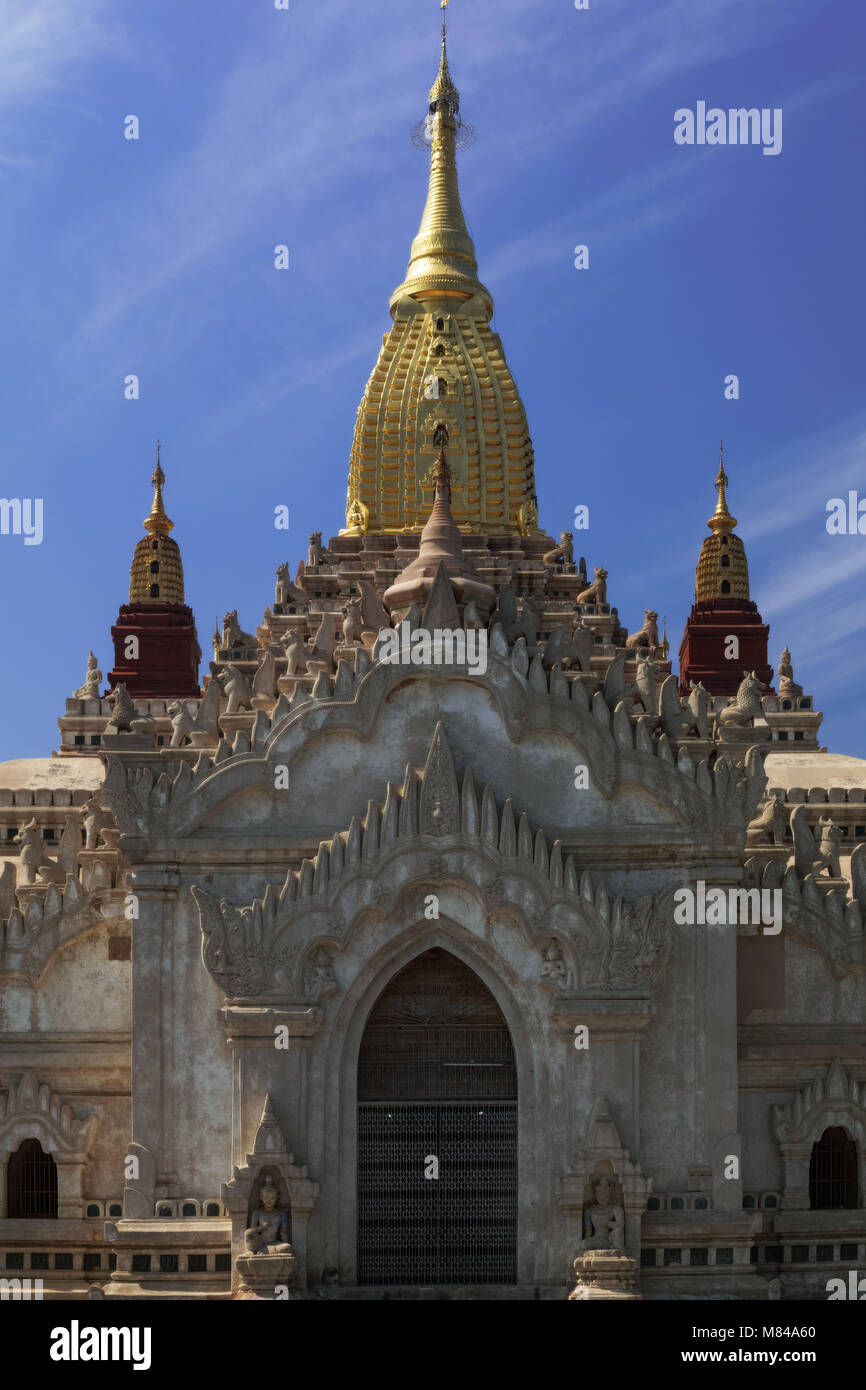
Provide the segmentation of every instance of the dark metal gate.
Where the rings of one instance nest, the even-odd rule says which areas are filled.
[[[380,998],[367,1023],[359,1061],[358,1162],[358,1279],[363,1284],[516,1283],[517,1153],[516,1076],[510,1036],[498,1006],[477,976],[445,951],[426,952],[397,975]]]

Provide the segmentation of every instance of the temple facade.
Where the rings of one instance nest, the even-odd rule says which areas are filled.
[[[114,667],[104,682],[95,654],[59,720],[60,744],[51,757],[0,763],[0,1276],[40,1279],[53,1297],[232,1299],[820,1299],[866,1257],[866,762],[819,747],[820,713],[796,681],[787,647],[773,672],[722,465],[676,674],[653,607],[630,634],[610,600],[607,570],[541,530],[527,417],[498,336],[460,203],[456,172],[461,110],[442,35],[442,61],[428,103],[430,192],[351,441],[345,523],[326,546],[316,532],[292,579],[286,561],[254,633],[226,613],[205,674],[157,457],[153,505],[132,560],[129,597],[111,631]]]

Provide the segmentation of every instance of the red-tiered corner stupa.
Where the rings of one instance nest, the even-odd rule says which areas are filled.
[[[748,564],[743,542],[734,532],[737,522],[728,509],[726,495],[728,480],[721,455],[716,482],[718,494],[716,510],[707,523],[712,534],[704,540],[697,567],[695,601],[686,625],[679,652],[681,693],[688,695],[691,682],[701,682],[712,695],[735,695],[746,671],[753,671],[769,687],[774,673],[768,662],[769,625],[764,623],[756,604],[750,600]],[[737,647],[729,640],[736,636]]]
[[[198,674],[201,657],[193,611],[184,603],[184,577],[179,545],[168,535],[174,525],[165,512],[161,491],[166,479],[160,464],[158,445],[156,468],[151,479],[155,489],[151,512],[143,524],[148,534],[137,543],[130,572],[130,604],[121,606],[116,625],[110,629],[115,649],[115,665],[108,678],[110,690],[123,682],[133,698],[187,698],[201,695]]]

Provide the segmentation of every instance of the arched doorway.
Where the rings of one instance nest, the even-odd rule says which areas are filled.
[[[358,1278],[362,1285],[516,1283],[517,1161],[517,1093],[515,1059],[507,1024],[493,996],[474,972],[448,952],[436,948],[421,955],[397,973],[380,996],[369,1017],[360,1048],[358,1080]]]
[[[7,1173],[8,1191],[8,1217],[15,1218],[58,1217],[57,1169],[52,1155],[45,1152],[37,1138],[28,1138],[22,1142],[17,1150],[10,1156]]]

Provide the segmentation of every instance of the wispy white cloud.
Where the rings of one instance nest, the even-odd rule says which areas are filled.
[[[825,535],[821,542],[805,550],[798,548],[792,554],[787,546],[780,546],[784,559],[770,582],[762,584],[761,605],[765,618],[772,618],[807,605],[814,606],[820,597],[866,572],[866,550],[862,537],[832,536]],[[820,630],[823,640],[832,642],[833,627],[827,615],[823,615]]]
[[[671,222],[690,208],[703,196],[702,185],[693,179],[688,191],[669,192],[685,174],[693,175],[694,167],[670,157],[648,169],[624,176],[594,198],[581,202],[579,212],[581,240],[592,247],[603,247],[606,254]],[[484,258],[483,275],[493,286],[512,274],[558,261],[567,263],[575,238],[575,209],[541,225],[530,233],[505,244]]]
[[[94,337],[244,234],[246,228],[264,224],[276,198],[292,206],[300,189],[307,204],[339,192],[340,181],[375,172],[379,150],[392,144],[395,131],[416,119],[435,56],[426,59],[416,26],[383,21],[376,61],[385,80],[373,81],[367,49],[340,54],[339,64],[332,57],[341,14],[356,16],[355,0],[345,0],[313,12],[298,31],[299,48],[289,64],[283,46],[257,47],[241,55],[193,147],[180,152],[155,189],[149,189],[133,221],[136,245],[123,238],[124,265],[135,264],[135,277],[129,277],[108,260],[81,334]],[[454,59],[469,108],[472,90],[497,74],[503,93],[511,91],[523,64],[543,70],[551,91],[568,92],[567,122],[554,112],[547,128],[554,142],[573,138],[573,131],[607,115],[615,105],[636,101],[674,76],[741,51],[790,22],[790,16],[749,6],[733,0],[705,0],[697,16],[693,0],[672,0],[646,13],[624,0],[615,0],[604,29],[594,28],[590,42],[580,41],[581,15],[574,11],[575,43],[563,46],[558,24],[543,22],[519,0],[485,0],[454,20]],[[669,222],[693,204],[697,191],[663,202],[662,191],[684,169],[682,163],[640,174],[586,204],[587,221],[598,220],[600,237],[612,245]],[[509,164],[480,167],[476,197],[489,179],[508,180],[516,162],[533,157],[532,136],[524,137],[529,124],[515,119],[509,131]],[[572,217],[567,215],[532,234],[532,254],[535,264],[560,255],[571,236]],[[519,247],[505,247],[485,265],[489,278],[527,260]],[[389,75],[417,70],[423,64],[423,83],[395,84]],[[357,207],[359,229],[364,226],[365,207]]]
[[[21,108],[21,104],[38,101],[79,75],[84,64],[117,48],[119,41],[115,14],[106,0],[29,0],[25,5],[19,0],[0,0],[0,106]]]
[[[755,462],[750,479],[751,515],[739,528],[747,542],[768,535],[776,535],[802,523],[812,523],[816,531],[824,530],[827,516],[826,504],[833,496],[846,498],[849,488],[862,487],[866,476],[866,419],[860,418],[803,441],[797,440],[782,450]],[[825,538],[840,541],[846,538]]]

